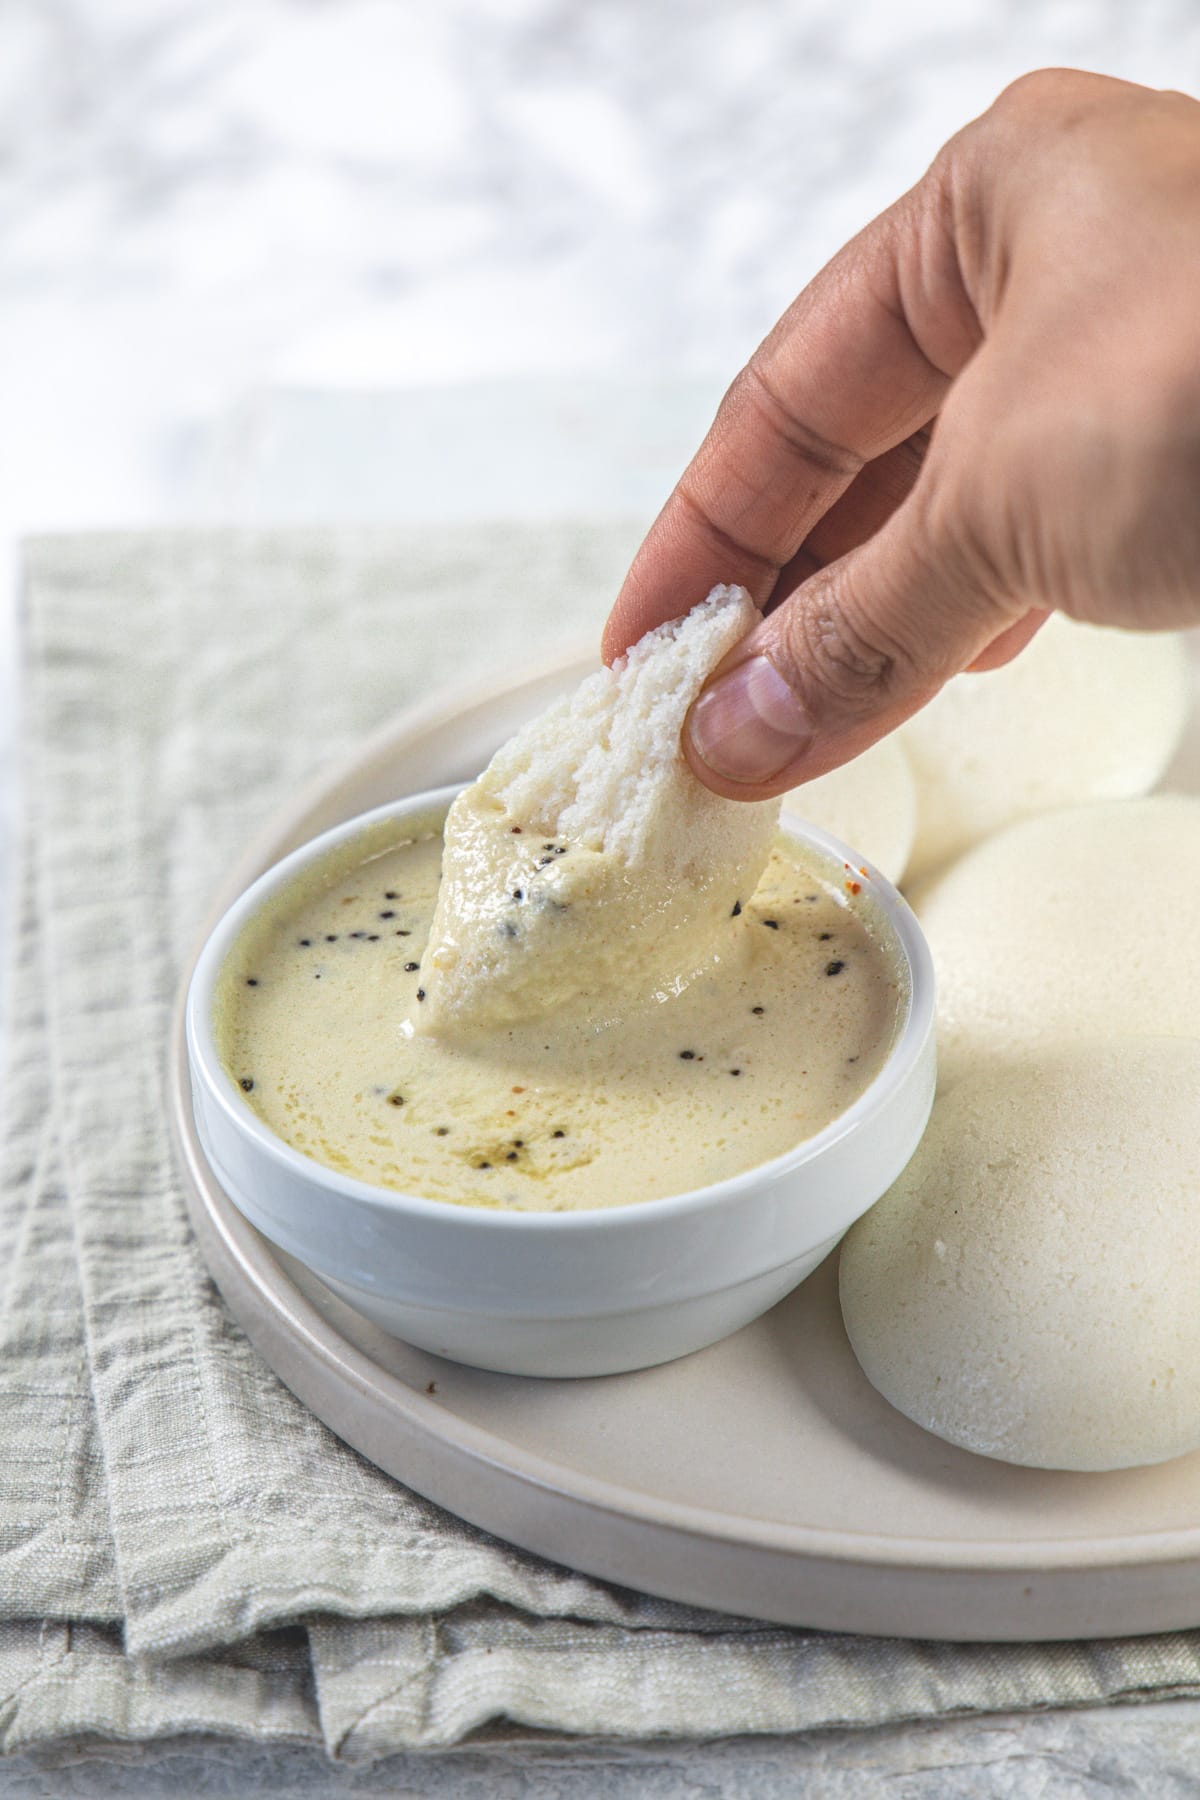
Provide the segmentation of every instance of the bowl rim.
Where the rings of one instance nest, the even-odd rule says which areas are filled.
[[[235,942],[258,908],[330,851],[379,824],[443,812],[467,783],[457,782],[399,798],[349,818],[301,844],[257,876],[228,907],[206,937],[187,983],[185,1029],[190,1070],[232,1129],[283,1172],[344,1199],[452,1229],[569,1233],[631,1229],[719,1207],[801,1171],[863,1128],[917,1072],[935,1023],[935,977],[931,951],[913,911],[895,885],[865,857],[834,835],[792,813],[782,813],[778,829],[871,883],[871,895],[891,930],[907,971],[908,987],[904,1017],[885,1063],[857,1099],[828,1125],[783,1152],[713,1184],[651,1199],[563,1211],[512,1211],[448,1202],[370,1183],[328,1167],[291,1146],[264,1124],[236,1089],[217,1052],[211,1013],[217,979]]]

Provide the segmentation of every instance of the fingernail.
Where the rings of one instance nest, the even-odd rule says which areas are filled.
[[[812,736],[811,725],[792,691],[767,657],[759,655],[740,665],[702,694],[692,709],[689,726],[692,744],[699,758],[715,773],[729,780],[749,784],[773,779],[806,747]]]

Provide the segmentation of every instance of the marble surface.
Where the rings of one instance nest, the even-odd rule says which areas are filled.
[[[1064,62],[1200,92],[1200,8],[1178,0],[690,0],[204,0],[7,0],[0,12],[0,578],[0,866],[10,843],[15,544],[25,531],[157,523],[652,512],[697,438],[725,382],[796,290],[842,240],[918,175],[944,137],[1024,68]],[[157,1770],[84,1763],[68,1774],[17,1761],[0,1770],[0,1793],[503,1793],[515,1796],[795,1792],[835,1795],[1194,1793],[1200,1785],[1200,1710],[1190,1704],[731,1746],[562,1752],[511,1747],[355,1777],[233,1748]]]

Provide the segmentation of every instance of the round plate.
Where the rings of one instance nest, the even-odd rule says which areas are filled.
[[[233,1312],[272,1368],[333,1430],[373,1462],[460,1516],[526,1549],[597,1576],[679,1601],[793,1625],[928,1638],[1014,1640],[1125,1635],[1188,1627],[1200,1618],[1200,1453],[1151,1469],[1087,1476],[1024,1470],[975,1457],[929,1436],[889,1407],[866,1382],[847,1344],[837,1307],[835,1257],[769,1314],[722,1343],[667,1366],[623,1376],[561,1382],[487,1374],[417,1351],[368,1324],[245,1222],[214,1179],[194,1135],[180,1011],[174,1029],[170,1092],[174,1129],[199,1245]],[[577,682],[594,660],[582,653],[503,688],[456,696],[388,727],[274,824],[217,900],[212,923],[252,878],[296,845],[333,824],[403,793],[470,776],[519,723]]]

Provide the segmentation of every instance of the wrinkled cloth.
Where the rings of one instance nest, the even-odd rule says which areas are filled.
[[[164,1097],[168,1024],[177,982],[213,892],[251,837],[307,776],[389,716],[449,681],[505,670],[602,620],[637,533],[614,525],[407,532],[201,533],[62,538],[27,545],[23,597],[22,837],[10,932],[0,1223],[0,1744],[5,1751],[97,1738],[140,1740],[197,1732],[318,1745],[351,1762],[455,1743],[501,1719],[549,1733],[695,1737],[1200,1693],[1200,1632],[1096,1645],[978,1646],[922,1644],[780,1629],[635,1595],[517,1551],[421,1499],[343,1445],[273,1376],[230,1317],[196,1250],[172,1161]]]

